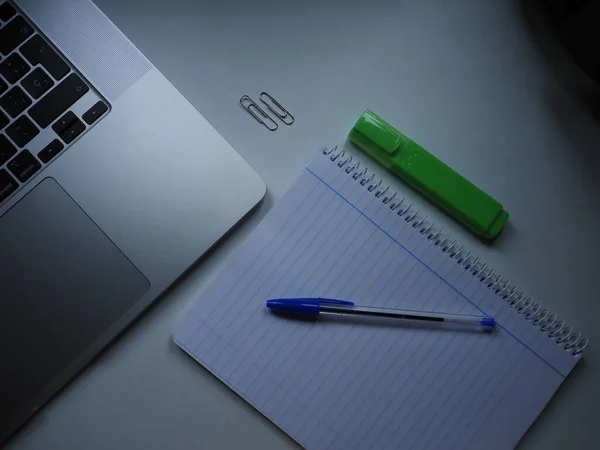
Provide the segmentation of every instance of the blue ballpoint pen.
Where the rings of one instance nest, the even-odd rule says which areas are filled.
[[[453,324],[479,327],[485,330],[492,330],[496,324],[495,319],[491,317],[482,317],[462,315],[442,314],[427,312],[365,307],[360,307],[349,301],[324,298],[284,298],[267,300],[266,306],[273,311],[295,315],[318,316],[322,314],[358,316],[377,318],[445,324]]]

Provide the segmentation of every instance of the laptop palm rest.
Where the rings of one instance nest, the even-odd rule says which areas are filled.
[[[149,290],[149,282],[54,180],[48,177],[0,219],[0,358],[2,369],[0,373],[0,423],[6,422],[15,413],[33,400],[32,396],[40,392],[141,297]]]

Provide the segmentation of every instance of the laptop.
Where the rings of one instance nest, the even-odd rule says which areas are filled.
[[[8,438],[25,420],[65,384],[211,246],[262,199],[267,188],[259,176],[91,1],[83,0],[0,0],[0,444]]]

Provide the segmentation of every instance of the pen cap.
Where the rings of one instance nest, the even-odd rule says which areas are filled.
[[[350,141],[365,153],[376,160],[387,169],[409,184],[436,205],[481,237],[491,239],[498,235],[508,220],[509,216],[500,203],[474,185],[441,161],[368,109],[361,116],[349,134]]]
[[[270,309],[277,312],[295,314],[318,315],[320,311],[320,303],[312,300],[312,299],[275,299],[266,301],[266,306]]]
[[[290,299],[275,299],[267,300],[266,305],[271,310],[284,313],[312,315],[317,316],[320,312],[321,304],[326,304],[352,306],[355,304],[351,302],[343,300],[320,298],[294,298]]]

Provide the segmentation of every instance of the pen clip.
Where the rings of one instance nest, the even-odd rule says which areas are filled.
[[[353,302],[349,301],[333,299],[323,298],[322,297],[314,300],[317,300],[319,304],[324,304],[322,303],[330,304],[343,305],[352,306],[356,305]]]

